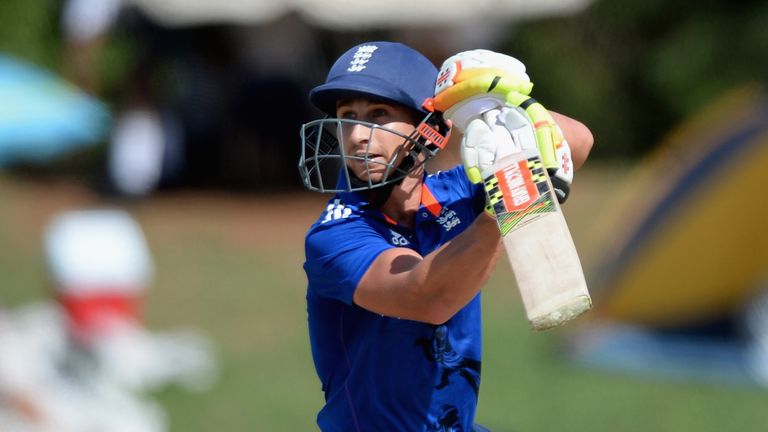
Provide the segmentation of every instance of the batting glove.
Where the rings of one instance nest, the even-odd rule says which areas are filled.
[[[479,183],[486,177],[492,173],[495,162],[506,156],[525,150],[536,149],[537,144],[535,134],[524,112],[517,108],[504,107],[491,109],[474,118],[466,127],[461,143],[460,153],[468,177],[472,183]]]
[[[501,109],[491,109],[470,121],[466,128],[461,142],[460,153],[468,179],[473,183],[477,184],[492,176],[494,163],[505,157],[524,150],[536,149],[536,140],[535,135],[526,116],[520,109],[505,107]],[[486,203],[486,211],[492,216],[496,216],[491,204]]]
[[[555,122],[548,110],[534,99],[511,91],[507,96],[507,105],[517,107],[524,110],[531,121],[535,131],[537,148],[540,153],[543,165],[547,170],[559,203],[564,203],[568,198],[573,178],[573,168],[570,148],[559,127]]]
[[[433,104],[435,109],[444,113],[444,117],[451,120],[456,128],[466,134],[462,142],[462,156],[470,181],[477,183],[482,181],[484,170],[490,168],[498,158],[522,150],[537,149],[552,181],[559,203],[564,202],[568,196],[573,177],[570,149],[560,130],[547,110],[529,95],[533,87],[522,63],[510,56],[486,50],[473,50],[457,54],[444,61],[437,79]],[[534,131],[526,134],[525,129]],[[466,138],[471,131],[472,138]]]

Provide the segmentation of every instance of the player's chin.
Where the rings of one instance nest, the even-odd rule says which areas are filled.
[[[385,176],[384,172],[380,173],[361,172],[363,173],[355,173],[355,176],[360,180],[366,183],[377,184],[384,180]]]
[[[366,182],[370,181],[374,183],[381,181],[384,179],[388,171],[391,171],[386,164],[371,162],[371,161],[367,164],[363,161],[355,161],[349,166],[353,174],[361,180]]]

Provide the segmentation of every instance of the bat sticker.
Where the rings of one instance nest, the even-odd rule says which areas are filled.
[[[501,233],[504,236],[517,227],[521,226],[521,222],[535,219],[535,215],[556,211],[546,172],[539,157],[534,156],[509,165],[495,172],[486,178],[484,182],[489,203],[494,210]]]

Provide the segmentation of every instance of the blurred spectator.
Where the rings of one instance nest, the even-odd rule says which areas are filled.
[[[25,306],[0,316],[0,415],[0,430],[73,432],[100,431],[150,432],[167,430],[167,423],[162,409],[146,396],[147,392],[175,383],[188,389],[202,391],[210,388],[215,380],[216,368],[210,341],[192,329],[150,333],[142,323],[143,302],[154,272],[152,259],[141,229],[129,215],[119,210],[83,210],[62,213],[52,220],[45,234],[45,253],[57,299],[56,303],[42,302]]]
[[[296,16],[290,15],[261,25],[205,24],[171,27],[155,21],[131,2],[84,0],[67,0],[62,11],[62,32],[66,48],[65,68],[71,79],[83,88],[113,100],[116,121],[108,144],[107,163],[108,179],[116,194],[144,197],[159,188],[173,186],[216,186],[256,189],[299,185],[295,164],[299,147],[297,130],[310,116],[305,94],[315,66],[316,33]],[[100,83],[98,73],[105,58],[101,52],[109,38],[127,41],[133,61],[124,75],[126,79],[113,94]]]
[[[65,74],[75,83],[85,90],[93,94],[98,93],[99,80],[97,75],[99,62],[99,54],[122,6],[122,0],[64,0],[61,16],[61,29],[65,47]]]

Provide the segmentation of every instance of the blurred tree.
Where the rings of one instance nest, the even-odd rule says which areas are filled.
[[[68,78],[73,78],[67,75],[67,51],[63,49],[62,31],[60,20],[64,0],[41,0],[37,1],[17,0],[1,0],[0,5],[0,52],[19,58],[56,73],[64,74]],[[97,73],[99,82],[94,90],[97,94],[102,95],[106,102],[113,102],[129,71],[128,65],[136,56],[136,42],[134,37],[120,33],[107,40],[101,54]]]
[[[52,69],[57,69],[60,60],[58,52],[59,44],[58,9],[60,1],[54,0],[31,1],[25,0],[1,0],[0,5],[0,51],[26,60],[41,66]]]
[[[549,107],[572,114],[589,124],[596,136],[595,157],[631,157],[641,155],[653,148],[667,131],[689,114],[727,90],[744,82],[768,80],[768,32],[764,28],[768,18],[768,3],[757,0],[742,0],[727,2],[712,0],[667,2],[662,0],[628,1],[599,0],[579,16],[530,22],[519,26],[502,45],[507,52],[524,59],[536,84],[535,95]]]

